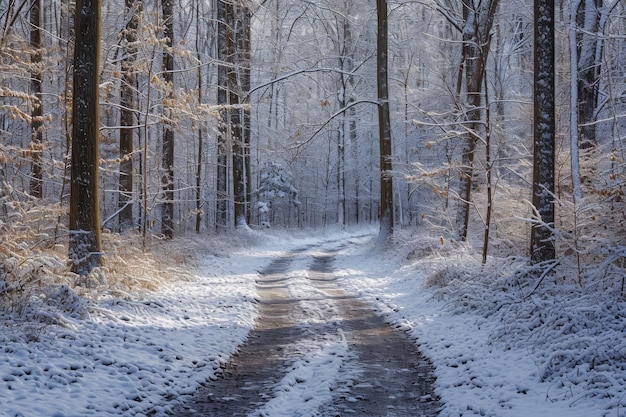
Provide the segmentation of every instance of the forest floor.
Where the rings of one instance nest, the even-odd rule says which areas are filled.
[[[67,273],[64,245],[36,253],[25,244],[11,245],[11,256],[4,259],[6,275],[0,276],[0,417],[164,417],[179,416],[320,417],[353,416],[626,417],[626,303],[618,281],[592,279],[588,283],[568,274],[566,258],[553,277],[537,278],[528,273],[528,261],[520,257],[491,257],[485,265],[471,246],[431,234],[427,229],[398,230],[385,249],[376,245],[376,226],[352,229],[304,230],[238,230],[229,235],[185,235],[169,241],[150,241],[148,251],[137,245],[138,235],[105,234],[105,267],[83,280]]]
[[[247,341],[225,367],[220,378],[207,384],[171,415],[180,417],[189,416],[233,417],[238,416],[366,416],[429,417],[438,415],[440,407],[434,391],[434,378],[432,366],[419,351],[414,341],[384,320],[378,312],[358,297],[347,292],[334,272],[333,263],[338,250],[332,248],[336,243],[331,242],[322,245],[298,249],[278,257],[262,270],[257,281],[258,313],[256,324]],[[307,263],[304,275],[296,271],[303,262]]]

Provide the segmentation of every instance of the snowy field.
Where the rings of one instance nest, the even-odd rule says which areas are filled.
[[[48,295],[34,294],[25,315],[30,318],[26,323],[9,314],[0,318],[0,416],[54,417],[103,416],[164,416],[204,381],[216,377],[219,368],[245,339],[255,320],[255,280],[257,272],[285,251],[329,241],[345,240],[350,243],[338,252],[334,266],[345,287],[369,300],[395,325],[412,334],[436,368],[436,390],[443,404],[442,416],[486,416],[615,417],[626,416],[626,372],[625,303],[615,296],[587,293],[574,285],[546,283],[538,291],[513,272],[522,268],[522,260],[499,261],[484,267],[468,251],[437,239],[404,237],[383,254],[375,252],[375,229],[363,229],[292,236],[278,232],[239,232],[239,237],[223,242],[221,237],[208,236],[206,252],[194,247],[196,261],[186,280],[177,278],[135,296],[110,294],[86,301],[68,287],[59,287]],[[343,347],[340,343],[310,354],[309,361],[294,364],[294,372],[277,384],[271,417],[316,416],[305,395],[291,395],[289,402],[280,399],[297,378],[313,388],[338,383],[335,377]],[[329,373],[311,371],[312,364],[329,365]],[[173,247],[182,252],[190,250],[180,238]],[[49,300],[64,300],[63,308]]]

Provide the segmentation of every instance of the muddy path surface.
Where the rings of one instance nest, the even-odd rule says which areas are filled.
[[[302,248],[273,260],[259,275],[257,282],[259,318],[247,341],[223,369],[221,377],[200,388],[174,415],[182,417],[187,416],[233,417],[238,416],[318,416],[327,417],[350,416],[436,416],[440,407],[432,386],[434,380],[432,366],[418,351],[416,342],[386,323],[373,308],[343,289],[332,266],[344,245],[336,242],[317,247]]]

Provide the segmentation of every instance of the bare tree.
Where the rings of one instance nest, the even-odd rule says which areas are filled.
[[[390,121],[388,87],[388,16],[386,0],[377,0],[377,82],[378,102],[380,157],[380,225],[378,241],[380,243],[386,240],[393,232],[394,225],[393,202],[393,183],[391,175],[392,165],[391,123]]]
[[[232,16],[232,4],[223,0],[217,0],[217,53],[218,61],[217,80],[218,84],[217,97],[217,105],[223,106],[220,112],[218,135],[217,154],[216,205],[216,229],[225,230],[228,226],[229,210],[228,171],[231,147],[229,130],[230,128],[229,93],[228,64],[230,51],[229,45],[232,40],[232,28],[229,24]]]
[[[118,204],[119,208],[119,231],[129,230],[133,225],[133,144],[136,121],[135,114],[138,105],[137,100],[137,82],[135,64],[138,50],[137,46],[138,38],[137,33],[139,26],[140,14],[142,10],[142,3],[135,0],[125,0],[125,10],[127,14],[126,28],[122,31],[123,45],[123,57],[121,63],[120,112],[120,130],[119,134],[120,152],[119,196]]]
[[[195,189],[196,209],[196,214],[195,229],[196,233],[200,233],[203,213],[202,205],[202,170],[204,146],[204,128],[201,122],[198,130],[198,134],[196,170],[196,185]],[[200,25],[202,13],[201,6],[201,2],[197,1],[195,5],[196,22],[197,26],[195,33],[195,39],[196,55],[198,62],[202,61],[202,45]],[[202,66],[198,66],[197,71],[197,79],[198,103],[202,104],[203,98],[203,70]]]
[[[72,137],[69,252],[73,272],[83,276],[101,264],[100,216],[98,178],[99,164],[99,82],[101,6],[101,0],[77,0],[75,12],[75,39],[73,85],[73,118]]]
[[[31,118],[32,140],[31,146],[32,158],[32,169],[30,183],[30,194],[35,197],[41,198],[43,194],[42,189],[42,165],[43,131],[43,113],[42,90],[42,66],[41,31],[41,0],[32,0],[30,12],[30,44],[32,49],[31,54],[31,91],[35,99],[32,106]]]
[[[578,73],[576,74],[577,84],[577,107],[579,126],[579,142],[584,149],[596,144],[596,111],[598,103],[599,85],[599,78],[601,67],[599,56],[601,49],[601,40],[598,34],[601,14],[599,9],[603,6],[603,0],[581,0],[574,11],[577,24],[579,30],[576,35]]]
[[[552,260],[556,257],[554,242],[555,193],[555,75],[554,0],[534,0],[535,25],[534,38],[534,110],[532,202],[536,213],[536,221],[531,228],[531,260],[535,263],[539,263]]]
[[[250,140],[249,113],[244,99],[250,89],[250,27],[251,11],[245,1],[225,1],[219,0],[217,6],[218,28],[218,103],[221,107],[218,137],[217,178],[217,229],[227,229],[231,220],[238,227],[247,224],[249,216],[249,204],[250,158],[249,154]],[[230,215],[231,195],[234,206],[234,214]]]
[[[464,241],[467,237],[470,215],[472,185],[474,174],[474,160],[477,141],[482,131],[483,124],[481,111],[483,80],[485,76],[485,68],[490,48],[491,30],[499,0],[479,1],[463,1],[463,25],[456,24],[462,33],[463,41],[462,61],[459,70],[457,84],[457,94],[460,98],[463,84],[465,85],[467,100],[467,109],[463,111],[464,134],[460,175],[459,182],[459,193],[460,199],[457,211],[457,224],[459,237]]]
[[[233,164],[232,168],[233,176],[234,218],[236,227],[244,226],[249,222],[250,158],[249,152],[250,144],[249,108],[244,101],[244,97],[250,89],[250,27],[251,11],[243,1],[242,3],[233,6],[233,34],[234,38],[232,42],[234,49],[230,55],[232,64],[229,68],[229,73],[228,77],[230,86],[229,91],[231,96],[230,103],[238,106],[230,112],[232,123]]]
[[[173,238],[174,220],[174,134],[172,100],[173,100],[173,74],[174,68],[173,41],[174,36],[173,13],[173,0],[162,0],[162,15],[164,23],[165,38],[165,42],[163,54],[163,78],[166,84],[166,91],[163,106],[164,115],[162,149],[162,176],[161,180],[163,195],[163,200],[161,217],[162,223],[162,232],[165,237],[169,238]]]

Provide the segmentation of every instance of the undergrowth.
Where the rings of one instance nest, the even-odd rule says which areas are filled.
[[[572,406],[582,397],[594,397],[604,399],[607,409],[624,407],[626,395],[626,301],[620,287],[621,276],[606,274],[607,262],[586,269],[586,276],[581,280],[571,269],[576,262],[574,257],[563,257],[552,273],[540,280],[537,270],[530,266],[527,258],[493,258],[484,266],[467,244],[446,244],[436,237],[421,237],[416,240],[404,243],[416,268],[427,273],[425,284],[435,289],[434,294],[454,314],[474,313],[480,318],[478,323],[497,323],[492,328],[489,342],[503,349],[527,349],[538,369],[538,378],[550,387],[546,395],[547,400],[568,400]]]
[[[61,224],[65,214],[57,204],[46,205],[28,197],[16,198],[14,193],[6,194],[0,201],[1,214],[0,233],[2,240],[0,247],[0,316],[3,322],[5,336],[37,341],[50,325],[70,326],[71,318],[84,319],[88,318],[96,301],[108,297],[123,300],[138,299],[168,283],[189,279],[189,266],[196,258],[202,242],[186,242],[189,250],[184,251],[171,249],[177,242],[152,239],[148,248],[141,248],[142,239],[134,232],[121,234],[104,231],[102,236],[104,253],[103,265],[84,278],[71,272],[68,260],[67,231]]]

